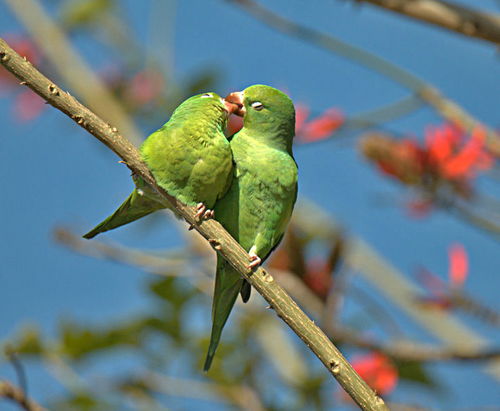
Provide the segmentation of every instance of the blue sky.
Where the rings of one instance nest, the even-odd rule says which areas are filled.
[[[69,317],[92,323],[107,322],[145,309],[147,302],[144,297],[145,274],[136,269],[75,254],[53,242],[52,229],[62,224],[77,232],[85,232],[123,200],[132,188],[128,169],[117,163],[116,158],[52,107],[31,123],[20,123],[11,113],[12,100],[0,93],[0,122],[2,129],[0,143],[0,173],[2,177],[0,271],[0,340],[15,333],[23,323],[34,322],[51,333],[61,318]],[[238,8],[220,0],[197,1],[185,0],[175,6],[175,16],[165,20],[172,23],[173,45],[167,42],[156,50],[159,57],[173,66],[174,78],[180,81],[209,65],[222,72],[218,93],[223,94],[256,83],[264,83],[287,89],[295,101],[306,103],[318,112],[334,105],[351,115],[389,103],[406,95],[407,91],[390,80],[341,58],[263,26]],[[490,306],[499,309],[498,297],[500,256],[498,242],[444,213],[438,211],[425,220],[410,220],[399,207],[378,205],[377,198],[380,194],[396,197],[402,192],[399,187],[378,175],[356,152],[354,139],[297,147],[295,153],[300,169],[300,198],[310,199],[320,204],[352,233],[363,238],[400,269],[411,276],[419,264],[445,277],[447,268],[447,246],[454,242],[462,242],[471,256],[471,274],[466,289]],[[386,58],[432,84],[488,125],[497,128],[500,94],[500,63],[494,46],[409,21],[368,6],[359,7],[344,1],[308,2],[279,0],[272,3],[272,8],[293,20],[333,35]],[[464,365],[434,366],[448,388],[453,383],[457,388],[437,399],[428,399],[434,406],[443,408],[491,405],[500,400],[497,383],[482,373],[476,365]],[[105,235],[108,240],[143,248],[162,249],[180,244],[179,236],[172,226],[166,224],[145,232],[140,226],[132,225]],[[150,45],[151,2],[122,1],[133,31],[144,45]],[[421,137],[426,125],[442,121],[431,110],[424,109],[390,124],[391,129]],[[92,43],[81,36],[76,39],[75,45],[96,70],[110,63],[110,56],[92,47]],[[0,4],[0,33],[24,32],[5,4]],[[32,376],[32,395],[42,397],[53,389]],[[500,12],[495,1],[464,1],[463,3]],[[161,124],[141,124],[145,136]],[[498,332],[482,330],[490,338],[499,340]],[[415,391],[405,390],[408,399],[419,400]]]

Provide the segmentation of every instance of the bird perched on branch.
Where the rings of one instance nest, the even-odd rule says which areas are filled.
[[[191,97],[178,106],[168,122],[146,139],[140,149],[142,159],[150,169],[158,184],[170,194],[187,205],[197,205],[197,218],[213,216],[212,209],[215,203],[228,189],[232,178],[232,156],[229,143],[224,134],[229,114],[239,108],[236,104],[227,102],[215,93],[211,92]],[[168,207],[163,200],[139,177],[134,177],[135,189],[116,211],[83,237],[89,239],[101,233],[129,223],[153,212]]]
[[[292,144],[295,131],[295,111],[291,99],[280,91],[266,85],[254,85],[240,92],[232,93],[226,97],[226,102],[236,104],[240,107],[236,114],[243,116],[243,128],[233,136],[230,142],[234,160],[233,179],[227,194],[215,203],[215,217],[224,227],[250,254],[249,268],[257,267],[265,260],[282,239],[291,216],[297,195],[298,170],[292,152]],[[251,286],[221,256],[217,256],[217,265],[212,315],[213,323],[210,343],[204,368],[206,372],[210,367],[225,324],[238,295],[246,302],[250,296]]]

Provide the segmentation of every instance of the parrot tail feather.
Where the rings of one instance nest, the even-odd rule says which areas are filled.
[[[90,231],[83,236],[83,238],[90,239],[101,233],[105,232],[129,223],[160,209],[165,207],[159,203],[143,195],[136,189],[135,189],[114,213],[103,221]]]
[[[238,272],[233,269],[223,258],[218,256],[217,259],[217,268],[212,313],[212,318],[213,322],[210,342],[206,359],[204,366],[204,372],[208,371],[210,367],[218,345],[220,340],[223,328],[233,307],[242,287],[243,280]]]

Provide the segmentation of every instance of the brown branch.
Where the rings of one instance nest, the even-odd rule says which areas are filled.
[[[150,372],[143,375],[139,375],[132,380],[125,381],[119,385],[119,389],[125,393],[132,392],[135,385],[141,387],[145,386],[149,390],[170,396],[182,397],[207,401],[222,402],[226,404],[235,406],[242,410],[255,411],[262,411],[265,409],[260,398],[255,391],[245,385],[231,384],[225,384],[213,382],[208,382],[169,376],[153,372]]]
[[[10,400],[18,405],[27,411],[46,411],[46,409],[41,406],[34,401],[30,399],[25,395],[24,391],[5,380],[0,380],[0,399],[3,398]]]
[[[445,119],[461,126],[466,130],[470,130],[479,125],[485,126],[456,103],[449,99],[433,86],[425,82],[416,76],[380,57],[364,50],[350,45],[322,32],[303,26],[285,18],[271,11],[252,0],[229,0],[238,5],[255,18],[275,29],[288,35],[310,43],[311,44],[349,59],[394,81],[407,88],[436,110]],[[490,152],[496,156],[500,156],[500,137],[496,132],[485,127],[486,131],[486,145]]]
[[[364,2],[419,20],[459,33],[463,35],[488,41],[496,44],[500,44],[500,16],[486,13],[445,1],[441,0],[353,0],[357,2]]]
[[[266,300],[275,311],[315,354],[344,389],[363,410],[388,410],[383,400],[362,380],[349,363],[323,332],[307,316],[281,287],[277,283],[271,275],[261,268],[252,271],[248,271],[249,255],[224,229],[218,222],[211,220],[198,223],[195,219],[195,208],[183,204],[159,187],[148,168],[141,160],[139,153],[135,147],[119,133],[117,129],[108,124],[66,92],[44,76],[27,61],[18,55],[4,40],[0,38],[0,63],[9,71],[49,103],[66,114],[79,125],[88,131],[119,156],[134,173],[142,178],[169,204],[211,244],[213,248],[229,262]]]

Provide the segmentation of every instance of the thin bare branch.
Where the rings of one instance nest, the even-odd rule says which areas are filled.
[[[330,340],[298,306],[268,272],[261,268],[252,271],[248,269],[249,255],[224,229],[217,221],[210,220],[199,223],[195,218],[195,208],[181,203],[158,186],[150,171],[142,161],[138,150],[113,127],[104,121],[82,104],[43,75],[28,62],[11,49],[4,40],[0,38],[0,63],[25,84],[49,103],[66,114],[78,124],[89,132],[118,155],[136,175],[140,176],[148,184],[164,199],[165,203],[171,206],[208,241],[217,252],[222,256],[260,293],[277,313],[315,354],[344,389],[363,410],[387,410],[385,403],[360,377],[341,353]]]
[[[163,274],[168,272],[168,276],[182,276],[191,275],[180,271],[185,265],[186,253],[174,252],[165,253],[161,256],[158,252],[154,254],[125,247],[121,245],[106,243],[98,241],[90,241],[84,240],[79,236],[63,228],[56,228],[53,234],[56,241],[81,254],[90,256],[96,258],[104,258],[111,261],[115,261],[141,267],[154,274]]]
[[[25,410],[28,411],[45,411],[47,410],[34,401],[30,399],[25,395],[24,391],[17,387],[11,383],[5,380],[0,380],[0,399],[4,398],[9,400],[17,404]]]
[[[363,2],[371,4],[391,11],[400,14],[456,32],[469,37],[485,40],[498,45],[500,44],[500,16],[479,11],[446,1],[440,0],[353,0],[359,3]]]

